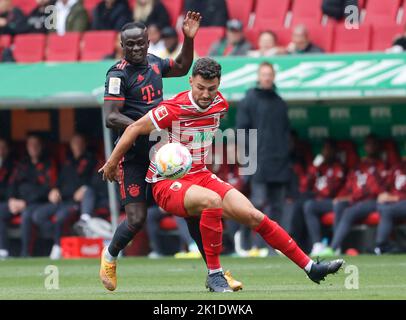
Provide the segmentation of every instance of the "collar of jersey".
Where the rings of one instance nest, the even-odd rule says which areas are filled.
[[[188,93],[188,97],[192,104],[197,110],[197,111],[202,112],[202,113],[207,111],[212,108],[212,104],[207,108],[204,109],[204,108],[199,107],[195,101],[194,100],[192,96],[192,92],[191,89]]]

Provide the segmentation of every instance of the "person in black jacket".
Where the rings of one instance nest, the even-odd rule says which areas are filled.
[[[276,92],[274,84],[275,72],[272,64],[264,62],[260,64],[258,71],[258,86],[248,91],[245,97],[238,106],[236,122],[237,129],[257,129],[257,147],[256,158],[249,161],[257,161],[257,171],[250,177],[251,193],[251,200],[255,207],[260,210],[264,210],[268,203],[270,207],[270,218],[280,223],[286,191],[286,186],[290,178],[289,157],[289,145],[290,125],[288,117],[288,108],[285,102]]]
[[[137,0],[134,9],[133,14],[133,18],[135,22],[143,22],[148,28],[152,24],[156,25],[161,29],[166,27],[171,26],[170,16],[165,6],[158,0]]]
[[[30,254],[29,246],[31,241],[32,215],[35,210],[47,201],[47,195],[55,183],[56,177],[56,169],[52,161],[44,155],[42,139],[39,136],[31,134],[27,139],[26,145],[28,157],[19,163],[17,165],[10,179],[10,185],[8,197],[8,208],[6,212],[2,212],[0,215],[8,219],[12,218],[14,215],[21,214],[22,219],[21,223],[22,241],[21,256],[25,257]]]
[[[131,21],[130,9],[126,0],[104,0],[98,4],[94,10],[93,14],[92,29],[97,30],[114,30],[118,31],[127,23]]]
[[[18,8],[13,6],[11,0],[0,0],[0,34],[7,34],[14,35],[25,32],[27,27],[26,24],[26,19],[22,11]]]
[[[64,224],[70,213],[80,208],[81,215],[81,219],[89,219],[93,209],[93,202],[94,194],[89,185],[95,165],[94,157],[88,152],[86,152],[86,142],[83,136],[76,134],[71,139],[70,144],[72,156],[67,159],[64,164],[59,175],[56,186],[49,191],[48,197],[49,203],[43,205],[36,209],[33,214],[33,222],[38,226],[45,229],[52,228],[52,222],[50,219],[54,214],[56,217],[54,235],[54,243],[50,257],[52,259],[59,259],[61,255],[60,239],[62,236]]]
[[[200,12],[203,18],[201,22],[201,27],[214,26],[219,26],[226,27],[227,22],[229,18],[226,1],[224,0],[207,0],[203,1],[199,0],[185,0],[184,9],[185,12],[190,11]]]
[[[353,6],[358,7],[358,0],[323,0],[322,5],[322,12],[328,16],[333,18],[339,21],[340,20],[349,15],[352,11],[347,11],[345,10],[347,6]]]
[[[50,26],[47,27],[46,23],[47,19],[51,20],[50,13],[51,15],[51,11],[47,11],[47,7],[55,4],[55,0],[37,0],[37,5],[30,13],[27,17],[27,28],[26,32],[35,33],[47,33],[51,31]]]
[[[9,185],[9,180],[12,170],[13,166],[13,162],[10,156],[9,147],[8,142],[4,139],[0,137],[0,259],[7,258],[9,254],[6,243],[7,237],[7,227],[6,229],[7,224],[5,219],[3,219],[7,217],[8,205],[6,196]]]

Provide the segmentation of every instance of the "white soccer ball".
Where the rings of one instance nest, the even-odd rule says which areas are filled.
[[[192,164],[192,157],[188,149],[184,146],[178,143],[168,143],[161,147],[157,152],[155,156],[155,161],[157,170],[160,175],[168,179],[174,180],[181,178],[188,173],[191,168]]]

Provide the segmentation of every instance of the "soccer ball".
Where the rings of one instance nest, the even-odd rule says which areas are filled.
[[[168,179],[174,180],[182,177],[188,173],[191,168],[192,164],[192,158],[190,153],[188,149],[184,146],[178,143],[168,143],[161,147],[157,152],[155,156],[155,161],[157,170],[160,175]]]

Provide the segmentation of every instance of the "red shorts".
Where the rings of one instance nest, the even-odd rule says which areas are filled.
[[[187,175],[181,179],[173,180],[165,180],[159,181],[153,184],[152,187],[153,196],[158,206],[165,210],[167,212],[178,216],[185,217],[189,216],[185,208],[184,203],[185,194],[189,187],[193,185],[197,185],[211,190],[215,192],[223,199],[228,191],[234,188],[233,186],[228,183],[223,181],[210,171],[206,170],[204,171]]]

